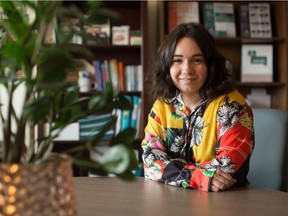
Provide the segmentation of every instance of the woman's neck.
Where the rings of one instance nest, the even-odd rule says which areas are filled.
[[[200,95],[197,94],[193,95],[188,95],[180,94],[181,98],[183,101],[185,105],[189,110],[191,112],[196,108],[199,103],[201,99]]]

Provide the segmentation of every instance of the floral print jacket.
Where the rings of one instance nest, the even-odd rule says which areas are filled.
[[[244,97],[236,91],[234,91],[216,99],[206,107],[205,101],[201,101],[192,113],[189,113],[179,95],[171,100],[169,104],[156,100],[152,108],[148,118],[148,123],[145,129],[145,137],[142,142],[144,167],[144,177],[170,185],[194,188],[200,190],[209,191],[212,178],[216,170],[220,169],[225,172],[231,174],[236,179],[238,185],[244,185],[248,183],[246,178],[249,168],[249,161],[254,145],[253,114],[251,109],[247,104]]]

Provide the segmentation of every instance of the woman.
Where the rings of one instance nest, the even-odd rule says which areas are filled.
[[[244,185],[248,183],[246,178],[249,168],[249,159],[254,146],[253,115],[243,96],[235,90],[231,74],[231,69],[222,55],[216,49],[214,38],[201,24],[181,24],[173,30],[159,48],[156,59],[155,68],[151,75],[152,84],[151,88],[155,101],[148,117],[148,123],[145,129],[145,137],[142,142],[145,177],[154,180],[171,185],[194,188],[199,190],[216,192],[226,190],[235,185]]]

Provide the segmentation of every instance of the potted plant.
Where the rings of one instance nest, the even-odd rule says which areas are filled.
[[[132,105],[120,92],[114,91],[112,85],[107,84],[103,92],[95,92],[87,97],[79,95],[77,86],[73,85],[67,81],[67,73],[83,67],[79,58],[91,58],[92,54],[86,48],[67,43],[72,35],[65,35],[56,29],[58,44],[45,44],[45,38],[48,27],[54,16],[68,16],[77,17],[82,22],[92,22],[94,18],[107,16],[112,14],[100,6],[99,2],[89,2],[89,16],[84,16],[82,12],[75,7],[62,7],[60,1],[0,1],[1,15],[0,71],[0,100],[1,104],[0,115],[2,134],[0,145],[0,207],[6,215],[20,214],[25,215],[32,212],[32,215],[58,215],[57,211],[67,211],[64,215],[76,215],[74,191],[66,184],[73,186],[71,170],[71,160],[77,164],[101,175],[106,175],[111,172],[123,179],[130,180],[135,178],[131,170],[137,168],[137,161],[131,144],[135,136],[135,129],[129,128],[113,136],[109,143],[110,148],[96,161],[89,158],[73,157],[72,159],[65,154],[51,152],[53,141],[66,126],[88,115],[97,113],[110,112],[115,109],[132,109]],[[107,124],[103,125],[102,130],[82,145],[76,148],[70,149],[69,153],[80,153],[87,150],[95,151],[95,148],[107,131],[116,124],[116,117],[113,117]],[[48,125],[47,133],[40,135],[36,132],[43,124]],[[79,30],[75,30],[72,34],[77,34],[83,37],[92,37]],[[27,8],[34,12],[35,17],[31,20],[27,15]],[[44,170],[47,163],[55,172]],[[44,185],[48,185],[43,193],[38,192]],[[28,170],[28,174],[21,172],[21,168]],[[56,172],[64,174],[60,177],[56,176]],[[41,176],[47,179],[42,181]],[[34,205],[33,200],[39,203]],[[55,202],[60,196],[60,201]]]

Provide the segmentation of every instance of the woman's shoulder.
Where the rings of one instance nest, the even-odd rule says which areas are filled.
[[[226,94],[224,94],[218,97],[215,101],[217,104],[217,102],[219,103],[223,103],[225,101],[229,100],[230,102],[235,101],[241,104],[245,104],[246,103],[246,99],[245,98],[241,93],[236,90],[235,90],[233,91],[232,91]]]
[[[218,110],[221,106],[225,104],[235,105],[237,104],[246,107],[248,107],[248,105],[244,96],[236,90],[235,90],[225,94],[224,94],[220,96],[210,103],[208,107],[213,110]]]
[[[171,106],[171,103],[163,101],[159,99],[156,99],[153,105],[154,108],[162,110],[160,109],[166,109]]]

